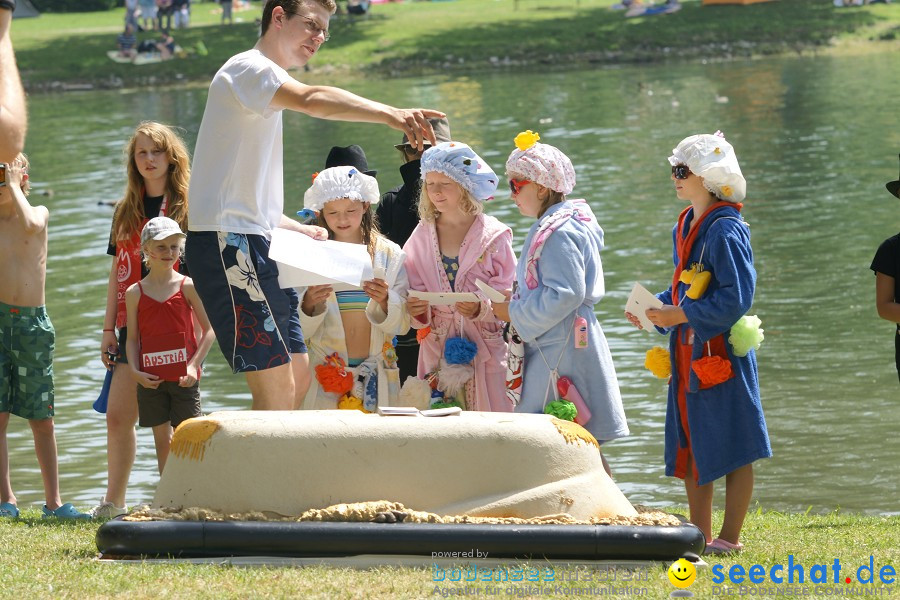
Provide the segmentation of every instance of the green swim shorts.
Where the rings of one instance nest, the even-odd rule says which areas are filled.
[[[53,356],[55,345],[55,331],[44,307],[19,307],[0,303],[0,412],[8,412],[29,420],[51,418],[54,414]]]

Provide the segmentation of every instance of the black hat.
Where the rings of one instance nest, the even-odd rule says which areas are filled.
[[[428,120],[431,125],[434,132],[437,143],[448,142],[452,141],[450,134],[449,121],[445,118],[433,118]],[[404,148],[411,145],[406,134],[404,134],[400,144],[395,145],[395,148],[399,150],[404,150]],[[424,147],[430,147],[431,145],[428,140],[424,140]]]
[[[345,147],[335,146],[331,148],[325,163],[325,169],[341,166],[352,166],[366,175],[374,177],[378,171],[374,170],[369,170],[366,155],[362,148],[356,144]]]
[[[889,182],[885,185],[886,189],[893,195],[900,198],[900,178],[897,180]]]

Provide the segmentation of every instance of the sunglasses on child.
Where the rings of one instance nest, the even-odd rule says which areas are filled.
[[[681,180],[687,179],[692,173],[687,165],[676,165],[672,166],[671,170],[672,174],[676,179]]]
[[[528,180],[523,180],[509,179],[508,181],[510,190],[513,196],[518,195],[523,187],[532,182]]]

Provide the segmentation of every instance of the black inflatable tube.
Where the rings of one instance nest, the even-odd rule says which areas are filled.
[[[524,525],[304,522],[204,522],[170,521],[131,522],[117,519],[101,525],[96,536],[97,547],[103,556],[177,557],[184,558],[238,556],[316,557],[373,554],[407,555],[431,557],[438,551],[443,558],[454,552],[470,553],[474,548],[492,558],[528,559],[533,558],[587,560],[674,560],[690,553],[701,555],[705,542],[701,531],[689,523],[676,527],[599,525]]]

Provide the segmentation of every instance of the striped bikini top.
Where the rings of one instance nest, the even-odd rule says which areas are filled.
[[[335,292],[340,312],[356,312],[365,311],[369,300],[368,295],[361,289],[352,289],[354,290],[339,291]]]

